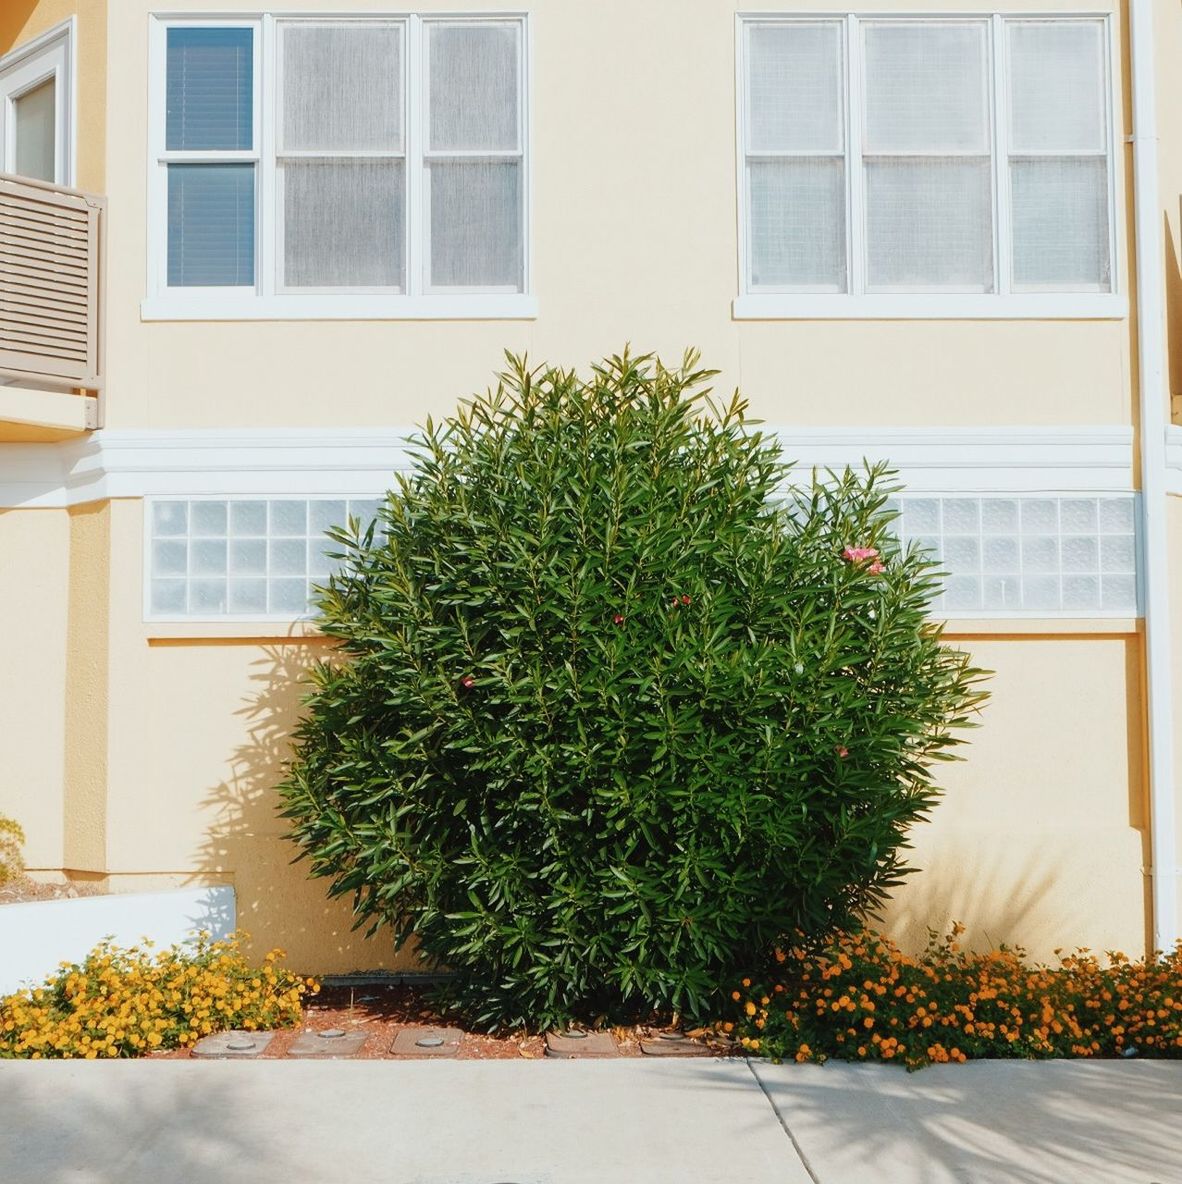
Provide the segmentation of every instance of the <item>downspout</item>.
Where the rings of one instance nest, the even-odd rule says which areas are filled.
[[[1177,882],[1178,877],[1174,769],[1172,662],[1166,507],[1165,273],[1157,156],[1156,95],[1153,25],[1153,0],[1130,0],[1129,11],[1133,134],[1132,139],[1135,206],[1135,247],[1141,519],[1147,710],[1153,943],[1156,949],[1171,949],[1179,938]]]

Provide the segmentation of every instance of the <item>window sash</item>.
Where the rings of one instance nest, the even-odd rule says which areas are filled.
[[[740,132],[739,183],[741,198],[741,291],[752,298],[824,295],[844,301],[879,303],[900,295],[992,300],[1002,297],[1117,296],[1119,271],[1117,227],[1118,205],[1115,171],[1111,17],[1103,15],[1066,13],[1047,16],[956,14],[898,17],[879,13],[829,17],[764,14],[740,18],[737,45]],[[991,177],[993,282],[989,291],[931,286],[874,287],[867,284],[868,235],[866,197],[867,167],[877,161],[919,160],[929,157],[989,161]],[[986,152],[963,149],[871,151],[866,147],[864,26],[874,24],[979,24],[987,21],[985,68],[989,123]],[[845,159],[847,287],[836,292],[832,284],[755,284],[752,229],[751,165],[764,161],[797,158],[810,159],[841,158]],[[1106,163],[1107,284],[1017,284],[1014,274],[1011,177],[1015,163],[1059,157],[1072,161],[1099,159]],[[1091,150],[1069,149],[1028,152],[1010,151],[1009,75],[1010,29],[1025,24],[1069,24],[1092,23],[1100,30],[1102,75],[1097,79],[1105,122],[1105,146]],[[750,36],[761,25],[841,25],[845,147],[843,151],[753,149],[750,137]]]
[[[428,297],[444,306],[447,297],[527,297],[531,289],[530,243],[529,72],[528,24],[525,15],[466,16],[440,15],[310,17],[267,15],[254,18],[158,17],[153,21],[150,66],[152,103],[150,141],[151,293],[167,300],[193,301],[207,308],[209,300],[227,298],[244,311],[252,305],[274,309],[314,298],[317,309],[350,308],[356,300],[378,300],[395,316],[403,303],[415,317],[424,310],[419,298]],[[401,287],[333,287],[285,286],[283,272],[283,163],[334,159],[402,161],[404,193]],[[281,147],[280,24],[399,26],[402,31],[402,150],[371,149],[313,150]],[[512,26],[516,31],[517,101],[517,144],[512,150],[432,151],[427,149],[427,27],[436,24]],[[514,285],[455,287],[429,284],[429,170],[433,162],[475,162],[513,161],[519,169],[517,218],[520,229],[519,283]],[[236,161],[255,165],[255,284],[230,287],[175,287],[168,285],[167,168],[170,163],[223,164]],[[167,29],[175,27],[246,28],[253,29],[253,136],[250,150],[188,151],[166,149],[164,139]],[[274,80],[263,94],[262,78]]]

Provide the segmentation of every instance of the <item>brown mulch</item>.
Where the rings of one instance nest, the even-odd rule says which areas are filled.
[[[105,890],[96,885],[83,882],[59,883],[44,883],[35,881],[24,875],[20,875],[0,883],[0,905],[7,904],[58,900],[106,894]]]
[[[278,1030],[262,1057],[283,1059],[289,1047],[303,1032],[340,1028],[347,1032],[366,1031],[367,1039],[356,1059],[395,1059],[389,1051],[396,1034],[405,1027],[460,1026],[454,1019],[444,1019],[434,1012],[414,987],[402,985],[369,985],[354,987],[326,987],[306,1006],[303,1021],[297,1028]],[[457,1055],[457,1060],[516,1059],[541,1059],[546,1049],[543,1036],[524,1033],[495,1036],[465,1031]],[[656,1036],[663,1029],[656,1027],[611,1028],[619,1048],[619,1056],[641,1058],[640,1040]],[[713,1036],[706,1040],[703,1032],[703,1042],[709,1044],[711,1055],[731,1055],[742,1050]],[[190,1050],[178,1050],[151,1055],[158,1059],[189,1059]]]

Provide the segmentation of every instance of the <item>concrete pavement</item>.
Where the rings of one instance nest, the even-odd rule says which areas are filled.
[[[1182,1062],[990,1063],[937,1067],[914,1075],[882,1066],[777,1066],[710,1060],[630,1061],[486,1061],[0,1062],[0,1180],[5,1184],[379,1184],[1004,1184],[1182,1184]]]

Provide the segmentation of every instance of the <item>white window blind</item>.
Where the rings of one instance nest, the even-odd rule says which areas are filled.
[[[157,158],[166,181],[154,191],[161,244],[157,291],[181,288],[227,293],[231,288],[271,310],[290,300],[333,313],[333,299],[372,297],[397,316],[397,300],[526,292],[524,23],[520,17],[300,17],[286,16],[227,21],[168,18],[158,22]]]
[[[811,293],[869,297],[931,293],[953,298],[1057,292],[1109,293],[1113,290],[1108,24],[1102,17],[876,17],[754,17],[744,21],[740,57],[745,238],[744,291],[752,293]]]

